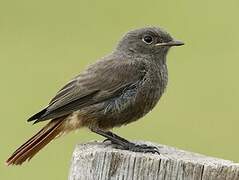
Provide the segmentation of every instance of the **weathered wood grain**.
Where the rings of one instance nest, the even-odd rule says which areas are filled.
[[[239,164],[228,160],[219,159],[177,149],[169,146],[153,144],[149,142],[137,142],[140,143],[145,143],[151,145],[159,146],[161,154],[160,155],[147,153],[148,154],[140,153],[136,153],[128,151],[115,149],[105,143],[97,142],[89,142],[91,143],[77,145],[74,151],[72,159],[69,177],[69,180],[239,180]]]

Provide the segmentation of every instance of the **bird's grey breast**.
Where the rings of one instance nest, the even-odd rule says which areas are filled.
[[[114,121],[114,126],[118,126],[120,125],[129,123],[138,119],[143,116],[155,107],[157,103],[162,95],[166,87],[167,83],[168,76],[167,69],[166,65],[162,66],[159,66],[153,63],[145,63],[143,69],[141,69],[141,73],[145,75],[138,81],[131,85],[124,88],[121,95],[112,100],[105,103],[106,105],[104,109],[104,113],[109,117],[108,115],[112,114],[110,121]]]
[[[148,71],[144,78],[143,82],[142,80],[142,85],[140,89],[137,97],[139,102],[138,104],[141,105],[142,116],[151,110],[152,110],[157,103],[164,92],[167,85],[168,79],[168,73],[166,64],[164,64],[150,63],[148,66]]]

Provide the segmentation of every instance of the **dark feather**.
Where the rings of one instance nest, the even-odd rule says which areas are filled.
[[[79,109],[83,105],[89,104],[87,105],[89,105],[93,103],[91,99],[92,99],[91,96],[93,96],[99,91],[96,91],[92,93],[79,99],[78,99],[56,109],[51,111],[48,111],[48,110],[37,119],[33,124],[35,124],[41,121],[54,118],[61,117],[65,115],[69,114],[74,111]]]
[[[33,121],[42,117],[42,115],[46,113],[47,112],[47,108],[44,109],[37,113],[32,116],[27,120],[28,122]]]

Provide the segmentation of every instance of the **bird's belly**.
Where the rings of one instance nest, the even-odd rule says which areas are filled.
[[[85,115],[85,122],[87,122],[86,126],[95,126],[102,129],[109,129],[118,126],[124,125],[137,120],[143,116],[151,110],[155,106],[159,99],[161,95],[160,90],[154,87],[154,89],[147,88],[140,91],[137,88],[135,91],[133,90],[123,94],[122,96],[91,106],[88,110],[86,108],[84,113],[80,113]]]

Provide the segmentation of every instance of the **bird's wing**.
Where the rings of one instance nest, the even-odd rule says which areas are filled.
[[[62,88],[50,102],[48,107],[44,109],[38,113],[32,116],[28,121],[36,120],[35,123],[41,121],[55,118],[69,114],[84,107],[97,103],[102,102],[109,99],[120,95],[123,91],[127,87],[140,81],[144,78],[146,71],[145,66],[141,63],[134,62],[134,63],[124,59],[117,59],[113,59],[102,60],[91,66],[85,71],[71,81]]]

